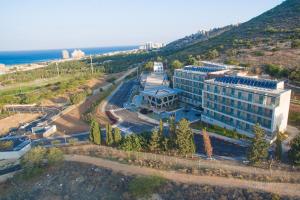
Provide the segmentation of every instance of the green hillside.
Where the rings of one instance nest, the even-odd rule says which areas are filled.
[[[268,44],[272,45],[272,43],[277,42],[285,42],[289,41],[292,42],[300,38],[300,0],[286,0],[281,4],[270,10],[254,18],[247,22],[241,24],[215,37],[213,37],[205,41],[201,41],[190,45],[178,51],[174,50],[173,52],[169,51],[168,53],[171,55],[181,56],[192,55],[206,54],[210,50],[216,50],[221,53],[225,53],[227,49],[232,49],[251,48],[260,44]]]

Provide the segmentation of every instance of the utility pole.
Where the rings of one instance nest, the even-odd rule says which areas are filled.
[[[90,59],[91,71],[93,75],[94,68],[93,70],[92,57],[90,54]]]
[[[56,68],[58,77],[59,76],[59,72],[58,63],[56,61]]]

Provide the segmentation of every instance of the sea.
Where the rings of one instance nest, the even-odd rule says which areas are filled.
[[[139,47],[137,46],[117,46],[113,47],[104,47],[82,48],[61,49],[43,50],[39,50],[17,51],[0,51],[0,64],[5,64],[6,67],[13,66],[11,65],[28,64],[40,62],[44,62],[53,60],[62,59],[62,50],[68,50],[70,54],[76,49],[79,49],[85,53],[85,55],[97,55],[102,54],[119,51],[124,51],[136,49]]]

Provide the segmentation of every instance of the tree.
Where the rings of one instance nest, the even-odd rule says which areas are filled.
[[[121,145],[121,149],[125,150],[126,151],[141,151],[142,149],[141,138],[139,137],[135,134],[130,134],[132,135],[127,135],[122,141]]]
[[[207,58],[210,59],[214,59],[218,57],[219,57],[219,52],[215,49],[211,50],[207,53]]]
[[[90,141],[91,141],[95,143],[96,144],[100,145],[101,143],[101,132],[98,122],[96,120],[92,119],[90,129],[90,137],[89,135]]]
[[[110,124],[107,124],[106,127],[106,144],[109,146],[113,144],[114,142],[114,140],[112,132],[112,128]]]
[[[197,63],[196,57],[195,59],[192,55],[189,55],[186,62],[187,62],[187,65],[196,65]]]
[[[300,136],[296,136],[298,137],[294,138],[291,144],[291,148],[288,153],[288,156],[291,162],[296,165],[300,165]]]
[[[155,129],[152,133],[149,146],[150,150],[154,152],[158,152],[161,148],[160,147],[160,143],[161,137],[158,130]]]
[[[195,153],[195,145],[193,132],[189,126],[190,124],[186,119],[182,119],[178,124],[178,128],[176,130],[176,142],[178,149],[179,153],[183,155],[191,154]]]
[[[259,124],[256,124],[254,127],[254,132],[255,136],[249,149],[248,155],[247,155],[250,162],[250,164],[255,164],[259,163],[263,160],[267,158],[269,146],[265,139],[265,133],[263,129],[261,128]]]
[[[162,119],[160,119],[159,127],[159,131],[157,132],[159,132],[159,136],[162,137],[163,135],[164,125]]]
[[[183,67],[183,63],[182,63],[178,60],[174,60],[173,62],[172,60],[171,67],[172,71],[173,70],[182,68]]]
[[[213,153],[213,149],[212,147],[210,138],[205,128],[202,130],[203,140],[205,152],[207,156],[207,157],[211,158]]]
[[[280,161],[282,156],[282,143],[283,137],[281,133],[280,133],[278,129],[277,130],[277,137],[275,143],[276,144],[275,149],[275,156],[278,161]]]
[[[173,116],[171,116],[169,120],[169,138],[170,136],[171,140],[175,140],[175,129],[176,131],[175,117]]]
[[[152,71],[153,69],[154,63],[150,61],[148,62],[144,65],[144,69],[147,71]]]
[[[170,139],[166,137],[163,137],[162,142],[162,147],[164,151],[168,151],[169,149],[170,143]]]
[[[120,129],[117,127],[115,127],[113,133],[114,143],[117,145],[119,145],[122,139],[122,137]]]

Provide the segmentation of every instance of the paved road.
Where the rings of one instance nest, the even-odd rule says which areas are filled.
[[[42,113],[43,115],[38,119],[29,123],[24,127],[22,128],[21,126],[15,130],[12,131],[5,136],[8,136],[24,134],[26,132],[31,132],[31,129],[39,124],[47,124],[52,117],[58,114],[62,111],[62,108],[51,106],[46,107],[46,106],[40,107],[42,106],[15,106],[11,107],[7,107],[7,110],[11,112],[20,113]]]
[[[105,110],[113,110],[116,115],[122,119],[118,125],[121,129],[126,130],[127,132],[142,133],[140,132],[151,131],[155,126],[155,125],[140,119],[135,111],[132,111],[124,108],[124,103],[128,102],[133,88],[139,84],[136,80],[131,80],[124,83],[123,84],[115,93],[109,100],[105,108]]]
[[[263,182],[239,179],[235,179],[223,177],[203,176],[197,176],[189,174],[185,174],[172,171],[165,171],[156,169],[137,166],[124,164],[99,158],[87,156],[79,155],[65,155],[65,160],[69,161],[86,163],[110,169],[114,171],[120,172],[126,174],[144,175],[148,176],[153,175],[158,175],[172,181],[191,184],[202,184],[222,187],[237,188],[243,188],[247,189],[260,190],[281,195],[297,196],[300,197],[300,184],[285,183]]]

